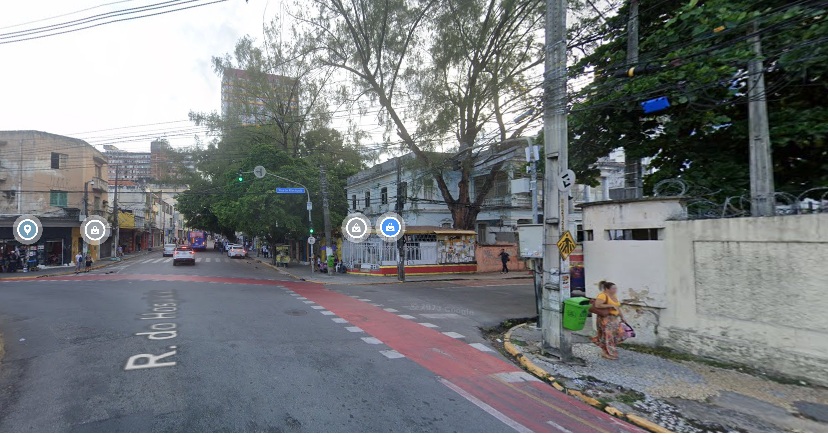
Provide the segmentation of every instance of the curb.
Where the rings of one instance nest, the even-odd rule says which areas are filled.
[[[0,282],[4,281],[29,280],[36,280],[40,278],[72,275],[77,274],[73,271],[66,271],[62,272],[58,272],[47,274],[43,274],[35,276],[26,276],[4,277],[0,278]],[[90,270],[96,270],[108,267],[113,265],[132,260],[132,259],[145,256],[151,252],[147,252],[140,255],[136,255],[119,261],[111,261],[107,262],[102,265],[93,265]]]
[[[576,398],[611,415],[625,420],[639,427],[654,433],[673,433],[661,426],[640,416],[628,413],[627,415],[615,407],[609,406],[604,406],[601,402],[594,398],[588,396],[578,390],[567,388],[556,381],[552,375],[539,367],[517,349],[510,339],[513,330],[519,327],[524,327],[526,323],[515,326],[509,329],[503,336],[504,347],[509,354],[517,359],[523,368],[542,380],[548,383],[558,390]]]

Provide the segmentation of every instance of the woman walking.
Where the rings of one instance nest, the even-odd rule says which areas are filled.
[[[618,360],[618,354],[617,345],[625,339],[625,332],[623,326],[624,318],[620,308],[620,303],[617,298],[617,288],[614,283],[606,281],[600,281],[599,286],[601,292],[595,299],[594,304],[594,308],[603,310],[598,313],[597,326],[597,335],[592,338],[592,342],[599,346],[602,350],[602,357],[612,360]]]
[[[91,254],[87,253],[85,257],[85,272],[89,272],[91,270],[92,264],[93,263]]]

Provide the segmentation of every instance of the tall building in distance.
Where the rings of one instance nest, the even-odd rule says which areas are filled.
[[[104,153],[109,163],[107,167],[110,180],[115,180],[116,176],[121,180],[139,182],[145,182],[154,178],[152,170],[152,160],[151,153],[143,152],[130,152],[121,150],[112,145],[104,145]]]
[[[226,119],[237,117],[241,125],[259,125],[269,123],[273,117],[288,114],[298,114],[299,90],[295,79],[284,76],[272,74],[253,74],[244,70],[226,68],[223,73],[221,96],[222,117]]]

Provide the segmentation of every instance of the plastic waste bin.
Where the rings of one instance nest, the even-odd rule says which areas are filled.
[[[583,330],[590,306],[589,298],[583,297],[575,297],[564,300],[563,317],[563,328],[574,331]]]

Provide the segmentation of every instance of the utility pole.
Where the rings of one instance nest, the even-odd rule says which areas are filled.
[[[761,41],[758,30],[758,23],[754,22],[750,41],[755,57],[749,61],[749,101],[750,157],[751,216],[775,216],[775,200],[772,156],[764,78],[764,69],[762,59]]]
[[[533,217],[532,224],[539,224],[538,200],[537,177],[537,162],[539,159],[539,154],[537,148],[533,143],[532,139],[527,137],[526,139],[528,147],[526,149],[526,160],[529,165],[530,175],[530,190],[532,202],[532,209]]]
[[[84,195],[83,199],[84,207],[84,218],[89,218],[88,207],[88,186],[89,182],[87,180],[84,184]],[[84,238],[83,243],[83,248],[82,248],[84,256],[88,253],[88,244]]]
[[[629,13],[627,29],[628,34],[626,59],[628,68],[632,68],[638,63],[639,53],[639,0],[630,0],[629,5]],[[641,159],[629,157],[625,152],[625,198],[639,198],[643,197],[642,178],[643,174],[642,169]]]
[[[402,191],[401,187],[402,179],[401,161],[402,157],[401,156],[396,158],[396,176],[397,180],[396,184],[397,194],[395,200],[395,212],[401,216],[404,204],[401,197]],[[405,234],[397,241],[398,259],[397,269],[398,273],[398,280],[405,283],[405,243]]]
[[[556,179],[568,168],[568,156],[566,67],[567,63],[566,30],[567,0],[547,0],[545,42],[546,46],[544,100],[544,132],[546,165],[547,169],[544,174],[544,261],[542,265],[544,283],[542,309],[542,333],[544,350],[557,351],[557,355],[564,361],[571,359],[571,335],[562,326],[562,302],[571,295],[561,289],[561,282],[570,272],[561,259],[556,242],[565,230],[568,211],[568,193],[559,191]],[[553,274],[556,270],[558,274],[557,280]]]
[[[323,220],[326,242],[329,249],[328,252],[331,252],[333,247],[332,236],[332,230],[331,226],[327,184],[328,181],[326,171],[324,164],[320,165],[321,188],[323,203]],[[329,266],[328,269],[328,274],[332,274],[333,272]]]
[[[119,240],[119,222],[118,199],[118,191],[119,165],[115,165],[115,178],[114,199],[113,203],[114,217],[114,251],[116,254],[116,258],[118,255],[118,249],[120,245]]]

